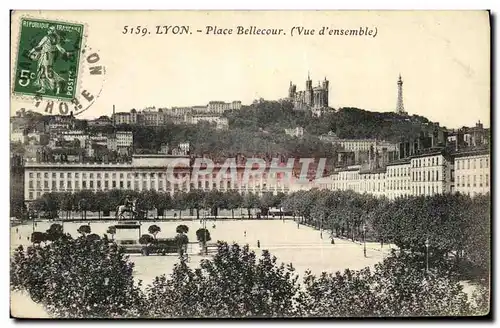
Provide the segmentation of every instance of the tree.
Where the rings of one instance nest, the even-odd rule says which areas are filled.
[[[258,196],[253,193],[249,192],[250,193],[245,194],[243,198],[243,202],[242,206],[246,208],[248,212],[248,218],[251,218],[251,209],[252,209],[256,208],[259,204],[259,200]]]
[[[33,244],[37,244],[39,245],[43,242],[47,241],[47,236],[45,233],[41,232],[38,232],[36,231],[31,234],[31,240]]]
[[[114,235],[116,234],[116,230],[117,231],[115,226],[111,226],[107,229],[106,233],[111,235],[112,236],[112,240],[114,240]]]
[[[42,304],[51,316],[58,318],[96,318],[139,317],[144,311],[144,296],[139,284],[134,284],[133,273],[134,265],[116,244],[110,244],[103,240],[90,241],[86,238],[63,238],[55,241],[43,247],[28,247],[26,251],[21,247],[15,250],[11,263],[11,288],[15,290],[25,290],[35,302]]]
[[[187,208],[196,210],[196,215],[198,221],[200,218],[199,211],[202,207],[204,203],[205,194],[202,190],[198,189],[191,189],[186,195],[186,200],[185,198]]]
[[[211,240],[211,237],[209,231],[205,228],[201,228],[196,231],[196,233],[197,239],[200,244],[202,251],[206,252],[207,254],[206,243]]]
[[[52,224],[46,232],[46,239],[49,241],[54,241],[63,237],[64,236],[63,227],[62,225],[54,223],[55,224]]]
[[[182,225],[178,225],[176,228],[176,232],[182,234],[184,234],[188,233],[189,229],[189,227],[183,224]]]
[[[91,227],[88,225],[81,225],[77,230],[77,232],[81,234],[84,237],[89,234],[91,233]]]
[[[225,198],[223,193],[215,189],[213,189],[206,193],[204,200],[204,207],[210,209],[213,216],[214,214],[215,218],[217,218],[218,212],[219,209],[224,207],[225,205]]]
[[[193,270],[189,268],[184,260],[174,267],[174,272],[169,280],[164,276],[157,277],[151,286],[147,287],[147,303],[152,305],[148,308],[147,317],[216,317],[220,318],[229,317],[266,317],[286,317],[298,315],[297,303],[298,277],[294,275],[294,270],[292,266],[277,265],[276,258],[271,256],[266,250],[259,259],[247,246],[243,247],[219,243],[217,252],[213,259],[205,259],[201,261],[200,269]]]
[[[147,245],[153,243],[153,242],[155,239],[148,234],[143,234],[139,239],[139,243],[143,245]]]
[[[74,206],[74,198],[72,193],[68,192],[61,192],[63,193],[59,193],[59,199],[60,209],[64,211],[66,211],[66,219],[70,219],[70,212],[73,210]]]
[[[88,235],[87,236],[86,238],[90,241],[97,241],[101,239],[100,236],[94,233],[92,233]]]
[[[158,198],[157,200],[158,202],[156,206],[157,208],[159,213],[157,214],[163,216],[165,210],[173,208],[172,207],[172,199],[169,193],[161,192],[158,194]]]
[[[227,209],[231,210],[232,218],[233,220],[234,218],[234,210],[241,207],[243,200],[243,198],[240,193],[234,190],[231,190],[225,193],[225,195],[226,201],[225,201]]]
[[[161,228],[157,225],[151,225],[150,227],[149,225],[148,232],[153,235],[153,236],[156,241],[156,236],[160,231],[161,233]]]
[[[182,215],[182,211],[186,209],[187,207],[186,198],[186,194],[185,192],[177,191],[174,195],[173,200],[172,198],[173,207],[179,211],[179,219],[181,219]]]
[[[264,193],[262,197],[260,199],[260,203],[259,205],[262,213],[266,215],[267,218],[268,216],[269,208],[275,206],[275,200],[274,195],[270,192],[266,192],[268,193]]]

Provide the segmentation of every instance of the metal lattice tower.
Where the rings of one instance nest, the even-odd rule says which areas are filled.
[[[399,77],[397,84],[398,88],[398,95],[396,109],[396,113],[403,115],[407,114],[404,108],[403,99],[403,82],[400,74]]]

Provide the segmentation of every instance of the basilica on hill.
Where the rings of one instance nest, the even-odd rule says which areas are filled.
[[[306,81],[305,90],[301,91],[297,91],[296,85],[291,82],[289,87],[288,98],[289,100],[293,101],[295,110],[311,110],[315,115],[319,116],[322,110],[327,108],[329,103],[329,82],[326,78],[321,82],[319,81],[317,86],[313,87],[309,74]]]

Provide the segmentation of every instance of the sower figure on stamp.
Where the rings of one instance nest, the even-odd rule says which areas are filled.
[[[59,52],[63,55],[69,55],[64,48],[60,45],[61,39],[55,30],[55,26],[49,26],[47,33],[40,41],[37,46],[30,50],[29,55],[30,58],[38,62],[36,78],[33,84],[41,88],[36,92],[41,93],[45,93],[47,90],[56,91],[56,95],[60,93],[61,85],[64,80],[58,73],[54,71],[54,64],[57,52]]]

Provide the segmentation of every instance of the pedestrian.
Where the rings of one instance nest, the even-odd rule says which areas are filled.
[[[260,240],[258,240],[257,243],[257,247],[260,248]]]
[[[332,236],[331,240],[331,244],[335,244],[334,238]]]

